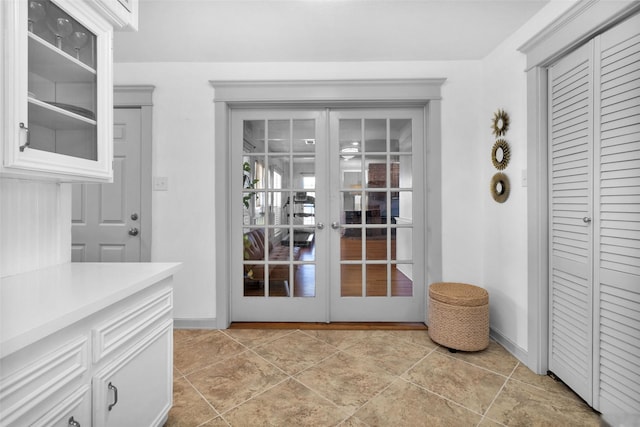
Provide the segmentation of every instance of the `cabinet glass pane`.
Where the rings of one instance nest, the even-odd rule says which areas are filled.
[[[96,36],[53,2],[41,0],[30,0],[28,19],[28,84],[29,148],[97,161],[97,135],[96,116],[97,94],[96,55]]]

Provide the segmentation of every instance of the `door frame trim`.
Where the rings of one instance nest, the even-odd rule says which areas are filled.
[[[549,310],[548,279],[549,275],[548,202],[548,92],[547,68],[557,60],[590,39],[603,32],[640,10],[640,3],[632,0],[613,2],[602,0],[581,0],[524,44],[518,50],[527,56],[527,161],[528,185],[527,194],[528,300],[528,356],[526,363],[531,370],[539,374],[546,374],[548,368]]]
[[[426,193],[424,210],[426,214],[424,266],[425,264],[427,284],[442,279],[441,150],[441,88],[446,78],[430,79],[287,80],[279,81],[209,81],[214,90],[215,130],[215,173],[214,195],[224,208],[215,211],[216,269],[216,320],[218,329],[226,329],[230,324],[230,245],[231,241],[230,212],[230,191],[229,187],[231,156],[230,144],[231,114],[233,108],[320,107],[333,108],[342,107],[374,107],[417,106],[423,109],[425,130],[424,134],[426,175],[424,186]]]
[[[141,194],[140,221],[140,261],[145,262],[151,262],[152,228],[152,120],[153,92],[156,86],[148,85],[119,85],[114,87],[114,103],[113,108],[130,108],[139,109],[141,113],[141,135],[140,158]]]

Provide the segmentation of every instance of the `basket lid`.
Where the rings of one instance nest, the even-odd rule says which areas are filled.
[[[477,286],[463,283],[446,282],[432,283],[429,288],[429,297],[437,301],[453,305],[473,307],[488,304],[489,296],[486,290]]]

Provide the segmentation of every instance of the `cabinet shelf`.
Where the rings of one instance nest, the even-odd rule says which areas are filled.
[[[96,81],[96,70],[92,68],[65,52],[57,48],[33,33],[28,33],[29,43],[28,50],[30,71],[46,78],[51,81],[62,83],[92,83]]]
[[[31,123],[52,129],[67,130],[78,130],[94,128],[97,124],[96,120],[89,119],[83,116],[53,105],[30,97],[28,100],[29,104],[29,115]]]

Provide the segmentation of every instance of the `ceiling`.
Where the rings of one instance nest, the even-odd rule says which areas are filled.
[[[550,0],[140,0],[139,32],[116,32],[113,58],[117,62],[320,62],[473,60],[483,58],[545,5]]]

